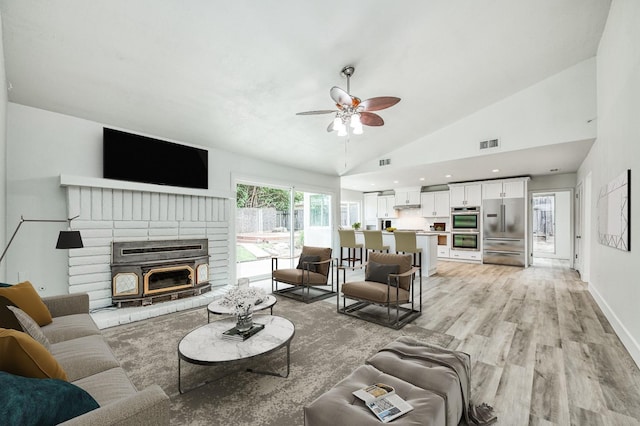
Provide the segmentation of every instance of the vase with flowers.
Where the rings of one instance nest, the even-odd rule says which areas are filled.
[[[236,318],[236,327],[239,332],[249,331],[253,325],[252,316],[254,306],[262,302],[266,297],[266,292],[259,288],[244,286],[237,286],[234,287],[224,295],[220,303],[224,306],[233,308],[235,310]]]

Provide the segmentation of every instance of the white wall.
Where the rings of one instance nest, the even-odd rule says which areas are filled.
[[[6,174],[7,170],[6,163],[6,130],[7,86],[4,61],[3,43],[2,37],[0,37],[0,250],[4,250],[6,235],[5,229],[7,228],[6,215]],[[0,265],[0,280],[4,280],[6,270],[4,260]],[[0,14],[0,34],[2,34],[2,20]]]
[[[559,143],[593,139],[596,135],[596,122],[586,123],[596,115],[596,60],[593,58],[582,62],[488,107],[482,109],[449,126],[390,152],[385,158],[392,159],[389,168],[434,163],[486,154],[479,151],[478,141],[496,138],[500,138],[500,147],[495,150],[487,150],[486,155],[507,151],[517,150]],[[350,175],[379,170],[378,160],[367,163],[348,173]]]
[[[102,177],[102,124],[9,102],[7,118],[7,228],[13,229],[21,215],[30,218],[66,218],[67,212],[65,191],[60,185],[59,175]],[[7,256],[7,281],[14,282],[23,279],[30,279],[35,284],[46,283],[47,290],[42,295],[59,294],[67,292],[68,280],[67,252],[54,249],[57,234],[63,224],[30,223],[23,226]],[[259,180],[292,184],[302,188],[309,187],[331,193],[336,201],[333,216],[337,218],[339,198],[339,178],[285,167],[215,149],[209,149],[209,187],[213,195],[226,195],[235,198],[235,189],[232,185],[232,175],[252,176]],[[230,262],[235,264],[235,256],[231,251]],[[162,135],[148,135],[163,139]],[[236,218],[231,217],[231,227]]]
[[[599,244],[597,236],[597,201],[600,188],[627,169],[631,169],[631,223],[640,223],[640,179],[640,127],[637,122],[640,110],[640,4],[637,0],[614,0],[600,44],[597,57],[598,131],[597,139],[578,172],[578,181],[583,182],[588,174],[592,172],[591,217],[590,234],[591,238],[589,258],[584,260],[591,264],[589,289],[637,364],[640,365],[640,316],[638,309],[640,290],[636,276],[640,258],[640,241],[636,226],[631,228],[631,252],[625,252]]]

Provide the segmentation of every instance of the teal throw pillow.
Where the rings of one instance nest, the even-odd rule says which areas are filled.
[[[397,274],[399,269],[399,265],[395,264],[383,264],[371,261],[369,261],[366,268],[365,279],[367,281],[372,281],[381,283],[385,284],[389,284],[394,287],[396,286],[396,281],[394,280],[389,281],[388,278],[389,274]]]
[[[84,390],[72,384],[62,380],[54,379],[27,378],[0,371],[0,417],[2,425],[9,426],[33,426],[55,425],[73,418],[98,408],[98,403]]]
[[[11,287],[12,285],[13,284],[1,283],[0,281],[0,287]]]

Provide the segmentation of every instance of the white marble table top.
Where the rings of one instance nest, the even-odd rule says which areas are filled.
[[[208,311],[214,314],[231,315],[235,314],[235,308],[228,306],[223,306],[221,303],[222,298],[212,302],[207,306]],[[276,304],[277,300],[273,295],[267,295],[266,299],[261,303],[253,307],[253,312],[263,310],[271,307]]]
[[[254,323],[265,325],[264,329],[244,341],[235,341],[222,338],[222,333],[234,327],[236,323],[236,318],[224,319],[206,324],[190,332],[180,341],[178,349],[180,356],[187,361],[198,364],[209,364],[246,359],[273,351],[285,345],[294,337],[295,327],[291,321],[278,316],[260,316],[254,319]]]

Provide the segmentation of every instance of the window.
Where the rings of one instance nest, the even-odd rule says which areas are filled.
[[[360,203],[356,202],[341,202],[341,212],[340,225],[344,227],[352,226],[353,223],[357,222],[361,222],[360,215]]]
[[[313,194],[309,196],[310,212],[310,226],[317,226],[324,227],[329,226],[330,220],[330,197],[322,194]]]

